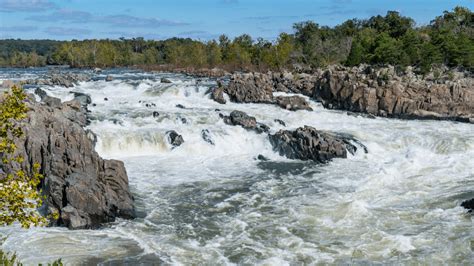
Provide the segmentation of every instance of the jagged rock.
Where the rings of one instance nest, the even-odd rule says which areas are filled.
[[[172,81],[167,78],[161,78],[160,82],[161,80],[161,83],[172,83]]]
[[[269,135],[270,141],[275,151],[276,151],[281,155],[291,159],[308,160],[312,160],[317,162],[324,163],[334,158],[346,158],[348,149],[356,149],[355,146],[344,140],[326,132],[321,131],[309,126],[304,126],[293,131],[285,130],[281,130],[272,135]]]
[[[467,200],[463,202],[462,202],[461,206],[469,210],[467,211],[470,212],[470,213],[474,211],[474,197],[473,199]]]
[[[86,123],[86,117],[85,112],[80,103],[75,100],[57,105],[43,105],[30,100],[29,105],[28,119],[23,124],[25,135],[22,140],[17,141],[17,154],[25,159],[21,165],[14,165],[8,171],[20,168],[31,175],[33,164],[38,162],[41,166],[41,172],[45,177],[41,184],[42,189],[45,196],[44,207],[45,212],[58,212],[60,216],[59,220],[51,221],[52,225],[66,226],[72,229],[87,228],[97,228],[103,223],[114,221],[116,217],[127,218],[133,218],[135,214],[133,204],[133,198],[129,190],[127,173],[122,162],[102,159],[94,150],[94,144],[91,137],[83,127]]]
[[[211,93],[211,98],[215,101],[221,104],[226,104],[226,101],[224,97],[224,88],[220,86],[215,88],[214,88]]]
[[[113,76],[109,75],[107,75],[105,79],[106,83],[107,82],[113,81]]]
[[[472,74],[442,69],[440,77],[436,79],[431,75],[422,76],[414,74],[412,68],[407,68],[404,72],[399,74],[393,66],[383,67],[362,66],[356,67],[329,66],[326,70],[317,69],[311,74],[299,74],[270,72],[266,74],[253,73],[243,74],[239,73],[232,75],[229,84],[225,87],[225,91],[233,102],[244,103],[275,103],[276,99],[272,95],[273,91],[288,92],[303,94],[321,102],[325,108],[336,109],[369,114],[378,116],[408,119],[433,119],[454,120],[462,122],[474,122],[474,81]],[[279,105],[286,109],[287,104]]]
[[[257,132],[258,133],[268,132],[269,131],[269,127],[264,124],[260,123],[258,123],[255,117],[250,116],[243,112],[241,111],[235,110],[231,112],[229,116],[223,116],[224,121],[226,124],[233,125],[238,125],[248,130],[252,130]]]
[[[297,96],[279,96],[275,98],[275,100],[276,104],[280,106],[280,107],[291,111],[304,110],[310,111],[314,110],[309,106],[309,104],[304,98]]]
[[[213,140],[211,135],[210,134],[209,130],[205,129],[201,131],[201,135],[203,140],[212,145],[216,145],[215,144]]]
[[[179,146],[184,143],[184,141],[183,137],[176,132],[177,131],[171,130],[167,132],[166,133],[168,141],[172,146],[172,148],[175,148]]]
[[[231,101],[239,103],[273,103],[273,85],[270,78],[265,74],[258,74],[248,73],[246,74],[236,74],[232,75],[229,83],[225,89],[225,91],[230,97]]]
[[[446,119],[467,122],[474,116],[474,83],[472,78],[466,78],[454,80],[439,80],[435,82],[429,78],[429,74],[425,79],[414,76],[409,68],[403,76],[398,76],[393,67],[382,68],[377,70],[371,67],[361,67],[359,68],[343,68],[338,70],[330,69],[324,72],[316,86],[313,97],[321,101],[326,108],[341,109],[356,112],[361,112],[380,116],[404,118],[439,119]]]

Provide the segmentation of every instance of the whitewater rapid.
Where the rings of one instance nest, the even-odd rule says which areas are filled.
[[[89,128],[98,135],[96,149],[102,157],[124,160],[140,218],[130,221],[120,220],[101,229],[72,231],[62,228],[36,228],[25,231],[17,226],[0,228],[0,235],[8,236],[0,247],[4,251],[15,252],[26,265],[62,258],[66,264],[113,264],[117,263],[212,264],[226,265],[240,264],[282,265],[328,263],[376,263],[471,264],[474,260],[474,238],[472,216],[459,206],[461,201],[474,196],[474,125],[444,121],[415,121],[354,116],[342,111],[325,110],[319,103],[311,102],[312,111],[291,112],[272,105],[260,104],[219,104],[209,99],[208,89],[216,84],[214,80],[193,78],[182,75],[145,73],[127,70],[115,70],[98,75],[95,81],[84,82],[72,88],[44,87],[48,94],[66,100],[72,100],[74,91],[89,94],[94,105],[89,106],[92,122]],[[309,125],[319,129],[352,134],[368,147],[368,153],[359,152],[346,159],[336,159],[326,165],[289,160],[274,153],[266,136],[224,124],[218,113],[227,114],[233,110],[244,111],[270,127],[272,132]],[[174,149],[166,142],[166,133],[173,129],[183,136],[185,143]],[[0,78],[34,76],[34,71],[9,72],[0,70]],[[215,146],[202,139],[202,130],[207,130]],[[271,160],[265,162],[255,159],[260,153]],[[104,80],[109,73],[115,78],[111,83]],[[161,77],[169,78],[173,83],[161,83]],[[284,120],[286,127],[276,123],[275,119]]]

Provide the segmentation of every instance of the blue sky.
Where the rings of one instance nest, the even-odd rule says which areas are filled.
[[[352,18],[366,18],[379,14],[384,15],[387,10],[395,10],[413,18],[420,25],[426,24],[436,16],[459,5],[474,9],[474,0],[353,0],[153,0],[0,0],[0,38],[45,39],[57,39],[61,40],[97,38],[144,37],[148,39],[163,39],[175,36],[206,40],[214,38],[223,33],[233,37],[247,32],[254,37],[261,37],[274,40],[281,32],[291,32],[292,23],[311,20],[319,24],[332,26]]]

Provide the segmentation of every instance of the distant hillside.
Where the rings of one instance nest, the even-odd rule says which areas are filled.
[[[444,65],[474,70],[474,14],[469,8],[457,7],[450,12],[446,11],[441,15],[434,18],[428,26],[417,27],[413,19],[401,15],[395,11],[390,11],[384,16],[374,16],[368,19],[352,19],[334,27],[320,26],[311,20],[293,25],[294,33],[282,33],[276,41],[272,42],[260,38],[256,40],[246,34],[237,37],[232,40],[223,34],[219,39],[205,42],[190,39],[176,38],[157,41],[140,38],[112,40],[89,40],[64,42],[47,40],[0,40],[0,66],[14,66],[18,67],[39,66],[47,64],[65,64],[76,67],[156,66],[161,65],[178,68],[210,68],[217,67],[231,71],[238,70],[263,70],[294,69],[305,71],[333,64],[352,66],[364,63],[377,65],[414,66],[417,71],[427,73],[433,65]]]

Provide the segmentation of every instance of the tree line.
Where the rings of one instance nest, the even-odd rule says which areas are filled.
[[[335,27],[321,26],[312,21],[293,24],[293,33],[281,33],[275,41],[270,41],[259,38],[255,40],[249,35],[245,34],[232,39],[222,34],[218,39],[205,42],[186,38],[173,38],[165,40],[147,40],[141,38],[110,40],[75,40],[62,42],[35,40],[31,41],[11,40],[0,41],[0,65],[17,67],[40,66],[48,64],[69,65],[73,67],[102,67],[166,65],[177,68],[210,68],[217,67],[232,71],[237,70],[245,70],[292,69],[296,67],[304,69],[323,67],[331,64],[358,65],[363,63],[381,65],[414,66],[422,72],[427,72],[434,65],[446,65],[450,67],[460,67],[470,70],[474,69],[474,17],[472,11],[463,7],[457,7],[450,11],[446,11],[426,25],[417,27],[413,19],[403,16],[395,11],[390,11],[384,16],[379,15],[366,19],[350,19]]]

